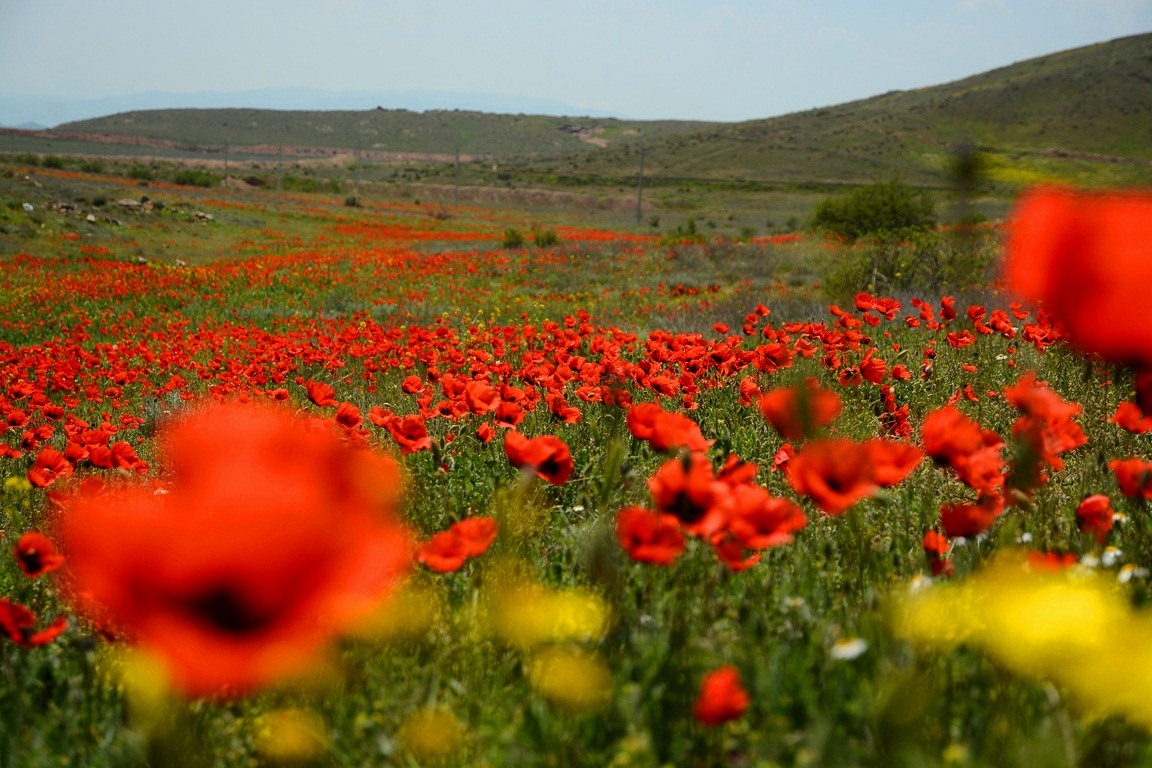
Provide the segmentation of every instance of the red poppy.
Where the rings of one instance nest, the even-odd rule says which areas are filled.
[[[687,530],[694,535],[707,538],[725,526],[728,518],[731,490],[727,484],[715,477],[711,464],[702,454],[695,453],[667,461],[647,482],[656,508],[660,513],[673,515],[682,522]]]
[[[1137,403],[1126,401],[1119,404],[1115,413],[1109,420],[1124,429],[1135,434],[1144,434],[1152,430],[1152,416],[1146,415]]]
[[[726,530],[745,547],[756,550],[782,545],[792,541],[794,533],[804,528],[807,523],[806,517],[800,507],[790,500],[772,496],[767,490],[759,486],[745,484],[733,488],[731,498],[731,511]]]
[[[309,380],[305,385],[308,398],[315,404],[322,407],[337,405],[334,388],[325,383]]]
[[[1146,462],[1138,458],[1111,460],[1108,465],[1115,476],[1121,492],[1129,498],[1152,499],[1152,462]]]
[[[1007,282],[1023,297],[1042,303],[1065,328],[1070,342],[1083,350],[1121,363],[1152,363],[1152,324],[1133,322],[1133,311],[1146,303],[1147,286],[1152,284],[1152,260],[1147,232],[1152,231],[1152,195],[1131,193],[1080,194],[1067,189],[1041,188],[1025,194],[1018,203],[1012,221],[1005,265]]]
[[[954,571],[953,564],[947,558],[951,545],[947,538],[934,530],[930,530],[925,533],[922,542],[922,546],[934,576],[951,575]]]
[[[882,487],[890,487],[899,483],[923,460],[924,453],[914,445],[905,442],[876,438],[864,442],[863,445],[871,457],[875,482]]]
[[[802,440],[808,437],[816,430],[831,423],[842,411],[842,402],[835,392],[820,388],[813,379],[801,386],[775,389],[760,396],[759,407],[764,417],[785,440]]]
[[[73,466],[60,451],[50,448],[43,448],[37,455],[32,466],[28,471],[27,478],[32,485],[38,487],[49,487],[62,478],[70,477],[73,473]]]
[[[37,531],[28,531],[21,536],[14,550],[19,565],[25,575],[32,578],[57,569],[63,565],[64,557],[57,553],[55,545],[48,537]]]
[[[470,411],[475,414],[481,414],[495,411],[501,402],[500,396],[497,390],[485,381],[473,380],[467,383],[464,389],[464,397]]]
[[[484,554],[495,540],[498,533],[498,524],[494,518],[486,516],[470,517],[453,524],[450,528],[463,543],[465,551],[468,557],[476,557]]]
[[[308,666],[315,652],[335,633],[376,606],[389,592],[410,559],[408,537],[393,520],[399,469],[388,457],[349,447],[330,420],[301,420],[274,406],[236,405],[200,407],[176,422],[159,438],[173,482],[170,492],[158,496],[150,486],[132,486],[68,498],[60,521],[61,545],[69,561],[67,588],[78,601],[83,594],[129,637],[164,660],[174,684],[190,696],[244,693]]]
[[[618,511],[616,522],[616,536],[620,544],[633,560],[654,565],[671,565],[685,550],[686,544],[678,519],[673,515],[661,514],[640,507],[632,506]]]
[[[861,500],[873,496],[879,487],[874,471],[871,451],[866,445],[843,439],[827,439],[809,443],[791,458],[787,465],[787,479],[796,492],[809,498],[824,512],[831,515],[840,515]]]
[[[44,645],[54,640],[67,628],[68,622],[66,617],[61,616],[45,629],[36,632],[37,618],[33,612],[25,606],[12,602],[6,598],[0,598],[0,631],[18,646],[27,649]]]
[[[1100,546],[1103,546],[1113,525],[1114,512],[1109,498],[1102,494],[1095,494],[1087,497],[1080,503],[1075,511],[1075,515],[1077,526],[1080,531],[1094,536]]]
[[[970,538],[988,530],[1003,511],[1004,503],[1003,497],[996,495],[984,495],[975,503],[956,503],[942,506],[940,511],[941,525],[946,536],[950,538]]]
[[[750,697],[742,685],[739,670],[734,666],[725,666],[709,672],[703,679],[698,697],[694,705],[693,714],[697,721],[706,726],[716,726],[739,718],[743,715],[750,703]]]
[[[427,431],[425,421],[418,413],[398,418],[393,418],[388,421],[387,428],[390,434],[405,455],[430,449],[432,445],[432,440]]]
[[[514,467],[530,467],[537,476],[556,486],[561,486],[566,483],[574,467],[569,447],[558,437],[547,435],[530,439],[515,431],[509,431],[505,436],[505,454]]]
[[[447,573],[456,571],[463,567],[468,558],[465,542],[452,530],[447,530],[435,534],[419,548],[416,557],[418,562],[435,571],[442,573]]]

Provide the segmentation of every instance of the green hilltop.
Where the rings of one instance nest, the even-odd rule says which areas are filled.
[[[1039,57],[946,84],[884,94],[844,104],[747,122],[637,121],[599,118],[493,114],[453,110],[282,111],[249,109],[143,110],[65,124],[51,131],[8,139],[9,151],[107,153],[155,147],[154,157],[166,152],[208,157],[222,153],[299,156],[362,152],[365,162],[403,163],[425,178],[444,178],[445,162],[459,152],[465,161],[475,161],[464,175],[470,184],[492,183],[513,175],[520,184],[617,187],[635,182],[642,154],[645,176],[654,186],[687,185],[741,189],[799,188],[820,189],[893,177],[921,186],[948,186],[957,146],[977,149],[984,178],[1008,189],[1043,181],[1096,185],[1152,184],[1152,32]]]

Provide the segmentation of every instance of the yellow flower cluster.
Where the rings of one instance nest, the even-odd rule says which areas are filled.
[[[1080,566],[1057,571],[1029,567],[1021,556],[1009,552],[961,583],[933,586],[912,592],[900,602],[893,618],[896,633],[923,647],[946,649],[962,644],[985,651],[989,657],[1016,672],[1057,683],[1071,693],[1089,716],[1121,715],[1152,730],[1152,699],[1147,694],[1152,688],[1152,612],[1132,610],[1113,581]]]

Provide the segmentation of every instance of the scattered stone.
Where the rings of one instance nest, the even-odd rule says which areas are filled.
[[[129,210],[138,211],[141,207],[141,203],[135,199],[127,198],[117,200],[115,204],[121,207]]]
[[[34,210],[34,206],[29,203],[25,202],[22,206],[23,210],[27,213],[32,213]]]
[[[210,214],[200,211],[194,211],[193,214],[199,222],[210,222],[214,221],[214,217]]]
[[[89,223],[96,223],[97,221],[96,217],[92,214],[88,214],[85,218],[85,220]]]

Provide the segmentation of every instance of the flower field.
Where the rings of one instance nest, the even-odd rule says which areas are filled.
[[[515,214],[473,208],[439,218],[410,203],[348,208],[320,196],[218,195],[156,185],[163,212],[114,224],[46,215],[0,257],[0,503],[1,753],[4,766],[281,765],[769,766],[780,765],[1152,765],[1152,614],[1146,606],[1152,562],[1152,323],[1146,313],[1152,204],[1145,197],[1042,190],[1024,197],[1008,225],[980,232],[980,247],[1005,254],[1001,277],[928,295],[889,295],[866,285],[844,302],[827,299],[820,276],[852,248],[807,235],[737,242],[680,243],[578,223],[549,224],[557,245],[501,248],[507,227],[544,228]],[[100,183],[129,194],[130,181],[42,172],[45,184]]]

